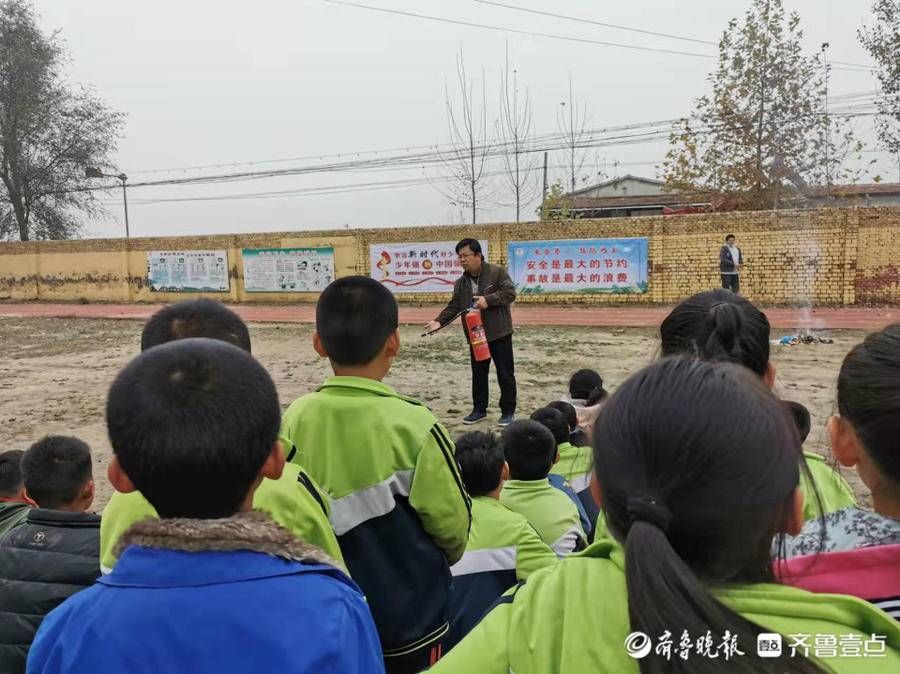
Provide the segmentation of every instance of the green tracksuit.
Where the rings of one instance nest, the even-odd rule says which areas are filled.
[[[451,567],[453,586],[451,594],[451,621],[454,631],[454,641],[469,632],[498,598],[518,581],[525,581],[535,570],[557,563],[558,557],[541,539],[535,530],[522,515],[514,512],[494,498],[481,496],[472,498],[472,522],[466,550],[461,559]]]
[[[825,458],[816,452],[803,451],[804,457],[823,505],[824,513],[820,513],[813,493],[809,488],[805,472],[801,470],[800,477],[800,486],[804,493],[804,520],[816,519],[821,514],[826,514],[857,504],[851,489],[842,476],[826,463]]]
[[[369,378],[331,377],[314,392],[295,401],[283,415],[282,432],[298,449],[295,459],[301,462],[331,499],[331,521],[352,577],[365,592],[388,659],[440,640],[447,631],[450,584],[449,566],[463,556],[470,526],[470,500],[463,487],[455,457],[453,443],[427,407],[417,401],[400,396],[383,383]]]
[[[804,458],[812,476],[824,508],[824,515],[857,504],[851,489],[841,475],[831,468],[822,456],[816,453],[804,451]],[[813,493],[810,489],[805,472],[800,470],[800,487],[804,494],[804,503],[803,516],[806,521],[819,518],[819,509]],[[600,530],[600,521],[596,530]]]
[[[475,672],[482,674],[545,674],[551,672],[577,672],[608,673],[638,672],[638,661],[629,656],[624,645],[631,630],[622,548],[605,539],[594,543],[590,548],[532,576],[527,583],[506,595],[505,601],[492,610],[470,634],[431,669],[428,674]],[[814,649],[817,639],[834,640],[836,654],[845,653],[838,645],[851,642],[858,645],[860,655],[873,634],[883,637],[884,657],[833,657],[821,650],[818,659],[837,673],[879,673],[900,671],[900,624],[861,599],[839,595],[813,594],[800,589],[774,584],[752,584],[714,591],[719,600],[738,613],[769,630],[784,635],[783,652],[790,654],[791,635],[806,635],[806,643]],[[724,634],[712,635],[712,652],[725,673],[730,670],[720,647]],[[672,658],[679,659],[679,643],[683,631],[676,625],[671,626]],[[689,669],[690,662],[712,656],[690,650],[682,665]],[[738,648],[746,654],[757,654],[757,644],[737,643]],[[651,635],[653,647],[658,646],[660,635]],[[694,644],[705,635],[689,635]],[[883,647],[875,644],[873,651]]]
[[[315,484],[296,464],[286,464],[281,478],[277,480],[264,479],[254,494],[254,508],[267,512],[278,523],[306,542],[319,547],[340,564],[344,564],[340,549],[328,520],[328,501]],[[124,494],[115,492],[103,512],[101,522],[100,560],[102,569],[107,574],[116,563],[115,547],[119,539],[130,526],[139,520],[158,517],[154,507],[138,492]]]
[[[505,483],[500,498],[501,502],[512,510],[524,516],[537,531],[541,538],[558,556],[562,557],[585,547],[586,539],[577,508],[566,494],[555,488],[545,478],[540,480],[510,480]]]
[[[575,447],[569,442],[565,442],[558,445],[560,460],[551,468],[551,472],[561,475],[565,478],[576,493],[580,493],[589,487],[590,477],[592,470],[592,451],[590,447]]]

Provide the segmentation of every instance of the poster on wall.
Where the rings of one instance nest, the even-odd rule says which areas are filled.
[[[393,293],[432,292],[452,292],[454,283],[463,272],[455,252],[456,240],[443,242],[371,244],[369,249],[371,277],[389,288]],[[487,241],[479,241],[486,259],[488,251]]]
[[[229,292],[229,282],[227,250],[196,250],[194,251],[149,251],[147,255],[148,273],[148,282],[150,290],[156,292]]]
[[[335,279],[334,249],[330,247],[310,248],[242,249],[244,288],[247,292],[320,292]]]
[[[562,240],[508,242],[509,273],[519,293],[528,294],[555,293],[579,293],[638,294],[648,292],[648,238],[624,238],[618,239]]]

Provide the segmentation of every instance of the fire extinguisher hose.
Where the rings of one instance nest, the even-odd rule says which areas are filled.
[[[452,323],[463,314],[471,309],[475,308],[474,301],[471,306],[466,308],[455,314],[452,318],[433,330],[424,332],[422,333],[421,337],[426,337],[436,333]],[[486,294],[494,288],[494,284],[490,284],[482,291]]]

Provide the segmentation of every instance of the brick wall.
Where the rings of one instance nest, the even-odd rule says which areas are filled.
[[[878,207],[710,214],[467,226],[463,225],[229,235],[11,243],[0,243],[0,299],[30,300],[167,301],[186,297],[181,293],[151,293],[145,284],[147,250],[227,249],[231,279],[231,292],[210,294],[230,302],[314,302],[314,293],[244,293],[242,279],[241,248],[333,245],[338,275],[369,272],[369,244],[454,240],[469,236],[488,240],[489,261],[505,265],[508,241],[595,238],[647,237],[649,241],[649,291],[643,295],[559,294],[521,296],[521,302],[555,302],[595,304],[673,303],[696,292],[719,286],[718,251],[726,234],[735,233],[746,260],[741,289],[748,298],[766,304],[900,304],[900,208]],[[445,302],[448,294],[414,293],[397,296],[403,303]]]

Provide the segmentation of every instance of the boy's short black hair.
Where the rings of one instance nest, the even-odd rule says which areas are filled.
[[[392,293],[378,281],[365,276],[350,276],[338,279],[329,284],[321,294],[316,307],[316,330],[331,361],[341,366],[359,366],[368,364],[378,355],[387,340],[397,329],[399,323],[397,302]]]
[[[86,443],[76,437],[48,435],[30,446],[22,458],[22,473],[24,485],[28,496],[42,508],[57,509],[70,505],[77,499],[87,482],[92,479],[92,467],[91,450]]]
[[[483,496],[497,489],[500,484],[505,457],[501,441],[494,433],[488,432],[473,431],[462,435],[455,441],[455,455],[460,467],[461,473],[466,490],[471,496]]]
[[[539,480],[547,477],[557,452],[556,441],[547,427],[533,420],[520,419],[507,426],[502,432],[501,439],[506,459],[510,469],[510,478],[520,480]]]
[[[734,237],[736,236],[732,234],[728,234],[725,238],[725,240],[726,244],[728,240],[736,238]]]
[[[155,313],[145,324],[141,338],[141,351],[146,350],[155,346],[180,339],[201,337],[220,340],[234,345],[248,352],[252,351],[248,328],[242,319],[233,311],[220,302],[210,299],[202,298],[183,301],[166,306]]]
[[[18,495],[23,486],[23,481],[21,463],[25,452],[22,450],[10,450],[0,453],[0,498],[12,498]]]
[[[221,518],[237,513],[277,440],[281,413],[276,387],[266,370],[248,353],[223,341],[201,338],[179,340],[150,349],[131,361],[117,376],[109,391],[106,410],[108,432],[114,454],[125,474],[162,517]]]
[[[792,401],[782,401],[793,420],[797,428],[801,440],[801,444],[805,443],[811,430],[811,416],[809,411],[805,406],[798,402]]]
[[[557,400],[550,403],[545,407],[555,409],[561,413],[568,424],[570,433],[576,430],[578,426],[577,416],[577,412],[574,406],[570,403],[561,400]]]
[[[482,249],[480,243],[477,239],[469,238],[464,238],[456,244],[455,251],[458,255],[464,247],[468,247],[473,254],[481,255],[483,257]]]
[[[548,428],[551,432],[557,445],[561,444],[568,441],[570,430],[569,425],[562,413],[558,410],[551,407],[545,407],[537,410],[530,416],[531,420],[535,421]]]

